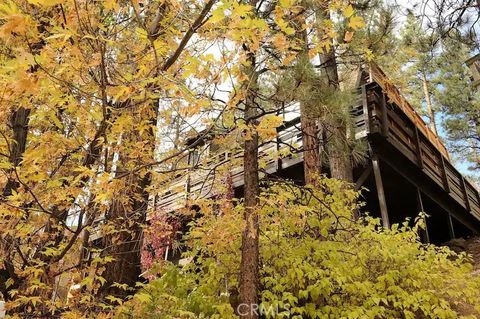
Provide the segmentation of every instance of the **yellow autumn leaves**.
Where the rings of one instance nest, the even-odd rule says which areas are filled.
[[[53,6],[60,4],[64,2],[64,0],[26,0],[30,3],[36,5],[48,7]]]
[[[365,27],[365,23],[362,17],[357,15],[355,15],[355,11],[352,6],[353,5],[348,5],[343,11],[343,13],[344,17],[348,19],[348,23],[347,26],[352,30],[347,30],[345,34],[344,41],[348,43],[352,40],[354,33],[354,31],[362,28]]]
[[[5,22],[0,27],[0,38],[7,39],[14,33],[24,35],[28,30],[31,26],[28,16],[23,15],[15,3],[11,1],[6,1],[0,4],[0,21]]]

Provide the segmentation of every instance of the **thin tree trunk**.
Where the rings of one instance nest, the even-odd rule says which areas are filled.
[[[311,112],[303,102],[300,102],[300,113],[303,149],[304,165],[304,179],[306,185],[315,183],[315,176],[321,173],[321,159],[319,149],[320,145],[319,140],[319,132],[317,123],[318,115]],[[303,29],[304,21],[304,17],[300,16],[297,21],[292,22],[296,31],[296,36],[302,44],[302,51],[298,58],[297,63],[310,63],[308,55],[308,45],[307,30]]]
[[[248,79],[245,83],[247,92],[245,102],[245,120],[247,124],[251,129],[250,136],[245,137],[244,148],[244,216],[245,228],[242,234],[241,259],[239,284],[240,288],[240,300],[241,304],[237,310],[241,318],[252,319],[257,319],[259,279],[259,218],[256,210],[258,205],[259,199],[258,152],[258,146],[259,140],[255,125],[258,110],[255,105],[255,98],[258,76],[255,69],[256,65],[256,58],[254,52],[248,51],[248,58],[250,65],[245,69]],[[251,0],[249,5],[256,6],[256,0]]]
[[[433,105],[432,103],[428,85],[428,80],[427,80],[425,72],[422,71],[421,75],[422,77],[422,86],[425,98],[428,116],[430,120],[430,126],[435,135],[438,135],[437,130],[435,118],[435,113],[433,109]]]
[[[244,144],[244,169],[245,207],[244,214],[245,228],[242,235],[241,262],[240,271],[240,298],[243,308],[239,309],[241,317],[250,319],[259,318],[255,311],[258,300],[259,274],[259,237],[258,239],[259,227],[258,214],[256,210],[258,203],[259,188],[258,165],[258,135],[253,133],[251,139],[246,140]],[[248,115],[254,112],[246,112]]]

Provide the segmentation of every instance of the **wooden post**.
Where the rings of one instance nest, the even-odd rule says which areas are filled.
[[[380,104],[381,102],[381,110],[382,114],[381,119],[381,123],[382,127],[381,128],[381,132],[382,136],[387,137],[388,137],[389,128],[388,121],[388,113],[387,106],[386,97],[384,92],[382,92],[381,97]]]
[[[472,211],[471,210],[470,203],[468,195],[468,192],[466,186],[465,180],[462,174],[461,176],[461,185],[464,197],[465,207],[468,212]]]
[[[388,229],[390,226],[386,201],[380,169],[378,159],[376,155],[372,153],[372,165],[374,173],[375,179],[380,208],[383,226]]]
[[[362,85],[362,89],[361,87],[362,93],[362,99],[363,113],[365,120],[366,131],[367,135],[369,134],[371,130],[370,123],[370,114],[368,106],[368,94],[366,89],[366,85]]]
[[[455,233],[454,231],[452,218],[450,213],[447,213],[448,217],[448,221],[449,231],[451,239],[454,239],[455,237]]]
[[[421,212],[425,213],[421,192],[419,188],[417,187],[416,186],[417,201],[418,211]],[[420,235],[422,239],[425,243],[430,243],[430,240],[428,230],[427,221],[425,221],[425,229],[422,231],[421,231]]]
[[[477,202],[480,206],[480,195],[479,191],[475,188],[474,187],[474,191],[477,199]]]
[[[444,188],[447,193],[450,193],[450,189],[447,172],[445,162],[444,156],[440,153],[441,163],[442,176],[443,184]]]
[[[355,190],[359,190],[363,185],[367,179],[370,175],[372,170],[372,166],[371,164],[367,166],[362,173],[355,183]]]

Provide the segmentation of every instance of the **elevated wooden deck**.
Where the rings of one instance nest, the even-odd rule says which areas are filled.
[[[379,68],[371,65],[368,79],[359,85],[359,104],[352,108],[355,138],[368,140],[371,158],[379,158],[393,168],[419,190],[436,202],[447,212],[475,233],[480,232],[480,195],[476,188],[458,172],[449,159],[449,154],[439,138],[431,131],[422,119],[389,81]],[[264,164],[261,174],[275,174],[302,162],[302,134],[300,128],[300,119],[296,118],[280,127],[276,138],[261,145],[259,152]],[[215,195],[215,183],[219,182],[218,177],[207,169],[193,170],[187,175],[176,179],[168,190],[160,194],[156,201],[156,207],[163,211],[173,211],[185,206],[189,199],[210,197]],[[234,187],[243,186],[243,168],[239,166],[231,170]],[[228,163],[232,158],[241,158],[242,153],[232,155],[224,154],[215,162],[215,166]],[[275,154],[281,153],[286,148],[296,149],[296,153],[284,158],[278,158]],[[383,214],[388,214],[384,206]],[[360,175],[358,183],[362,184]]]
[[[369,78],[367,82],[376,82],[382,89],[389,101],[395,104],[410,120],[415,126],[430,142],[444,157],[449,158],[448,151],[440,139],[428,126],[421,117],[414,109],[412,105],[403,97],[397,88],[378,66],[371,62],[368,67]]]
[[[466,224],[473,230],[477,231],[479,227],[480,215],[480,198],[478,190],[454,167],[444,152],[444,147],[439,147],[436,139],[432,141],[406,113],[393,101],[388,99],[387,95],[380,85],[374,81],[362,86],[362,111],[356,111],[362,114],[366,124],[366,132],[372,151],[434,200],[440,203],[443,208],[459,220]]]

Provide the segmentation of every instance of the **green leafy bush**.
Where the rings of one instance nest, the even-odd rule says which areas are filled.
[[[261,303],[259,310],[264,318],[477,318],[479,307],[475,305],[479,296],[480,280],[471,274],[472,267],[466,254],[456,254],[447,248],[421,244],[417,235],[424,225],[424,215],[410,222],[387,229],[381,227],[378,219],[367,217],[355,222],[351,218],[357,207],[357,193],[350,190],[340,181],[322,178],[315,188],[301,188],[288,184],[273,184],[262,194],[259,209],[261,220]],[[227,200],[219,205],[217,199],[214,204],[208,201],[201,203],[203,216],[196,220],[186,238],[190,250],[184,255],[192,261],[185,266],[164,265],[159,276],[148,284],[131,300],[118,309],[118,318],[232,318],[238,305],[237,280],[240,258],[239,241],[243,225],[241,219],[243,208],[241,201],[233,205]]]

